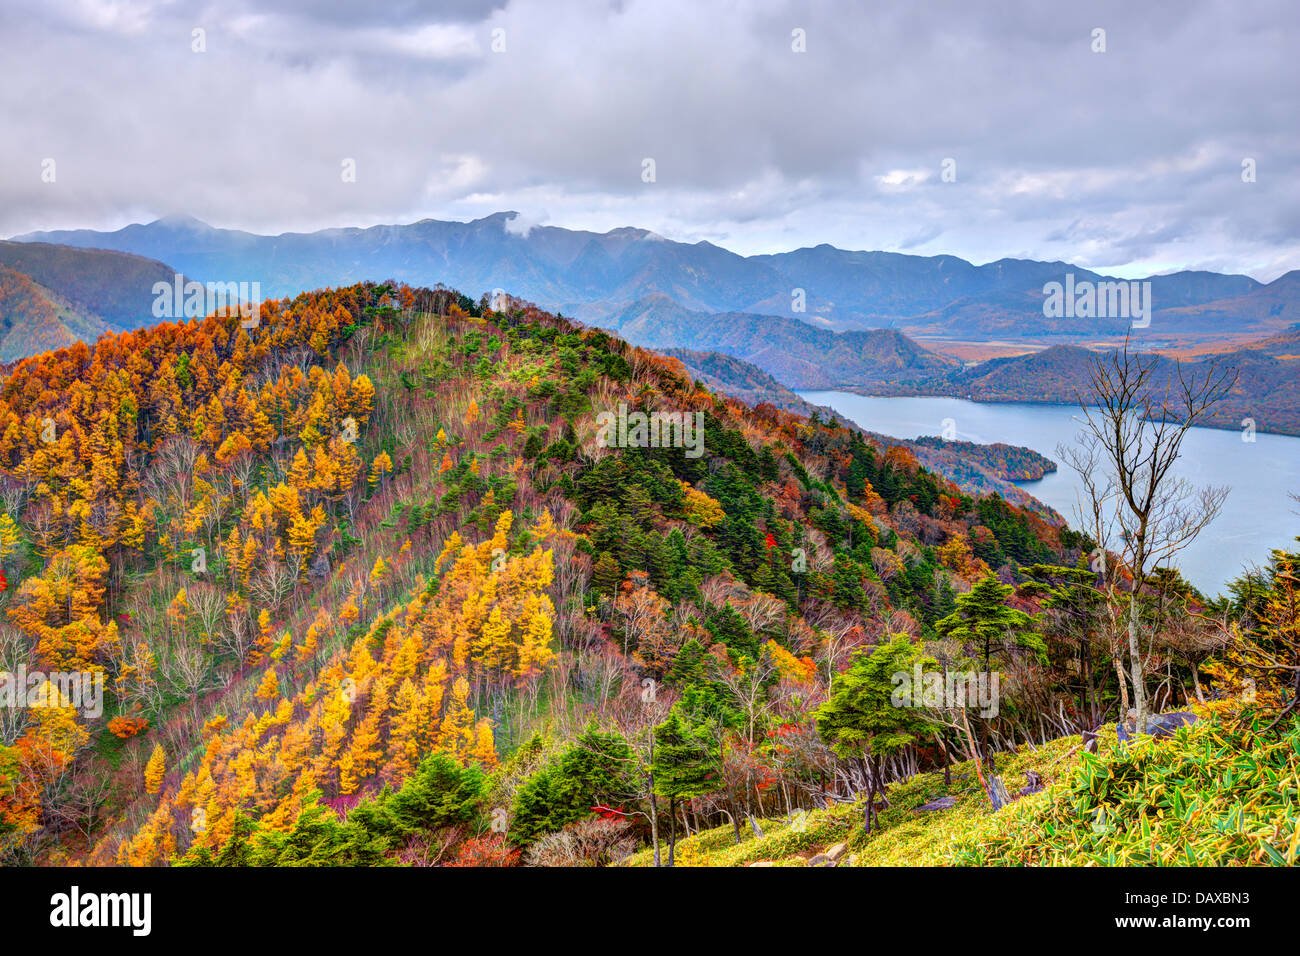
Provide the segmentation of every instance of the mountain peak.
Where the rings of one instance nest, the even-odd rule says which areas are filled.
[[[470,221],[469,225],[492,224],[498,224],[504,226],[504,224],[519,217],[520,213],[515,210],[506,210],[493,213],[475,220]]]
[[[193,231],[209,231],[213,229],[211,225],[191,215],[185,214],[169,214],[154,221],[149,225],[160,226],[175,229],[185,229]]]
[[[612,237],[623,238],[628,237],[640,239],[661,239],[665,238],[656,233],[638,227],[628,226],[624,226],[609,230],[605,235]]]

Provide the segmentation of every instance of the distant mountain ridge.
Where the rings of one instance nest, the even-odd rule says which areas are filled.
[[[887,329],[837,332],[812,326],[796,319],[737,312],[707,313],[689,311],[661,293],[643,297],[621,311],[599,317],[592,323],[612,330],[634,344],[657,349],[682,348],[722,352],[750,362],[791,388],[822,388],[879,381],[920,380],[957,365],[955,361],[925,349],[897,330]]]
[[[27,275],[0,264],[0,362],[10,362],[41,352],[68,347],[79,341],[93,341],[111,328],[101,318],[88,314],[57,293],[37,283]]]
[[[1003,259],[978,266],[951,255],[919,256],[891,252],[842,250],[826,244],[775,254],[742,256],[709,242],[682,243],[630,226],[601,233],[550,226],[524,227],[510,211],[467,222],[424,220],[413,223],[266,236],[214,227],[188,217],[173,217],[109,232],[78,230],[32,233],[17,239],[129,252],[169,262],[188,275],[212,281],[260,281],[266,298],[377,276],[420,282],[441,279],[458,288],[486,291],[497,288],[590,322],[656,294],[694,312],[775,315],[830,329],[898,328],[925,335],[980,340],[1007,336],[1076,338],[1121,333],[1127,323],[1110,319],[1074,319],[1052,323],[1043,321],[1043,285],[1071,273],[1079,280],[1105,280],[1099,273],[1062,262]],[[1293,273],[1265,286],[1248,276],[1189,271],[1150,277],[1156,323],[1196,330],[1272,333],[1300,319],[1300,293]]]
[[[119,251],[79,248],[57,244],[0,241],[0,361],[15,361],[47,350],[67,347],[79,341],[92,343],[104,332],[137,329],[161,321],[153,313],[154,283],[175,284],[176,270],[162,262]]]
[[[942,395],[988,402],[1043,402],[1072,404],[1090,394],[1089,365],[1098,353],[1076,346],[1056,345],[1032,354],[992,359],[971,367],[949,368],[926,380],[906,382],[878,380],[849,390],[872,395]],[[1209,427],[1239,429],[1249,419],[1256,430],[1300,436],[1300,323],[1283,332],[1244,346],[1182,362],[1185,374],[1202,375],[1211,359],[1237,372],[1235,387],[1205,423]],[[1176,380],[1178,360],[1157,354],[1152,379],[1152,388],[1158,392]]]
[[[162,261],[127,252],[92,249],[45,243],[0,241],[0,264],[27,275],[43,286],[50,289],[83,311],[101,318],[108,325],[119,330],[136,329],[158,322],[152,311],[154,283],[161,282],[173,285],[178,270]]]

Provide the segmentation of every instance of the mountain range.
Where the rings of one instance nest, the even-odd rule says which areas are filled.
[[[1044,284],[1073,274],[1075,281],[1104,281],[1099,273],[1066,263],[1005,258],[979,266],[951,255],[921,256],[879,251],[846,251],[826,244],[775,254],[742,256],[707,241],[680,243],[643,229],[624,227],[603,233],[521,224],[516,212],[501,212],[469,222],[423,220],[413,223],[266,236],[214,227],[190,217],[170,217],[109,232],[78,230],[30,233],[17,239],[127,252],[169,263],[179,271],[205,281],[259,281],[266,298],[295,294],[303,289],[383,276],[403,281],[443,281],[458,288],[484,291],[496,288],[594,324],[650,296],[663,296],[691,312],[780,316],[831,329],[896,328],[922,337],[974,340],[1018,339],[1083,341],[1122,334],[1129,323],[1121,319],[1044,319]],[[1196,340],[1223,334],[1267,335],[1300,320],[1300,273],[1293,272],[1265,285],[1245,275],[1184,271],[1149,277],[1154,313],[1150,337]]]
[[[1300,387],[1296,380],[1296,326],[1300,324],[1300,271],[1265,284],[1247,276],[1188,271],[1150,277],[1151,324],[1130,330],[1129,318],[1045,318],[1043,286],[1072,275],[1074,285],[1106,278],[1068,263],[1005,259],[978,266],[957,257],[840,250],[827,244],[777,254],[741,256],[709,242],[679,243],[643,229],[621,228],[604,233],[520,224],[516,213],[504,212],[468,222],[437,221],[262,236],[175,216],[110,232],[83,230],[34,233],[0,244],[0,361],[152,323],[153,285],[181,274],[208,282],[259,282],[264,300],[309,289],[383,277],[420,285],[438,278],[475,294],[496,289],[610,330],[641,347],[721,353],[751,364],[787,388],[849,388],[873,394],[952,395],[987,401],[1075,401],[1092,356],[1132,331],[1137,349],[1168,352],[1165,371],[1172,375],[1174,356],[1218,347],[1239,372],[1238,387],[1213,424],[1233,428],[1250,416],[1261,430],[1300,433]]]
[[[1182,359],[1156,354],[1151,386],[1158,393],[1175,384],[1180,367],[1184,375],[1195,379],[1204,375],[1213,361],[1236,372],[1236,382],[1228,395],[1205,421],[1205,426],[1238,429],[1249,419],[1257,430],[1285,434],[1300,434],[1300,324],[1286,331],[1246,345]],[[986,402],[1020,402],[1075,403],[1090,393],[1089,367],[1098,353],[1077,346],[1055,345],[1038,352],[993,359],[975,365],[946,368],[934,375],[908,381],[877,380],[848,390],[873,395],[941,395]]]

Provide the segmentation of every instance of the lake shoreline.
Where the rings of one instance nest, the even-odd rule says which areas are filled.
[[[1198,487],[1225,485],[1231,489],[1222,511],[1191,547],[1173,562],[1196,587],[1209,596],[1218,593],[1247,567],[1265,564],[1273,548],[1295,550],[1300,521],[1289,493],[1300,492],[1300,437],[1260,431],[1249,437],[1228,429],[1197,427],[1188,430],[1176,473]],[[1076,405],[1053,402],[982,402],[951,396],[876,396],[849,390],[797,390],[806,401],[829,408],[865,430],[910,442],[918,437],[941,436],[988,445],[1000,443],[1026,448],[1055,460],[1056,445],[1071,443],[1080,430],[1081,409]],[[1039,478],[1013,482],[1013,486],[1063,517],[1067,524],[1078,527],[1077,507],[1080,486],[1078,474],[1063,466]]]
[[[1077,409],[1081,406],[1076,403],[1051,400],[1019,399],[1011,396],[1003,397],[977,397],[957,391],[925,390],[903,386],[892,388],[882,388],[871,385],[853,385],[823,389],[795,390],[799,395],[806,391],[841,391],[872,398],[946,398],[987,405],[1015,405],[1068,407]],[[1300,427],[1265,428],[1256,423],[1255,433],[1300,438]],[[1196,427],[1228,432],[1241,432],[1243,426],[1213,421],[1208,421]]]

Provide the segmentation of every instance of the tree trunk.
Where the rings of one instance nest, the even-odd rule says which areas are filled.
[[[1080,712],[1079,722],[1083,724],[1078,730],[1089,730],[1096,726],[1097,719],[1091,649],[1086,639],[1082,644],[1080,653],[1081,661],[1081,668],[1084,678],[1083,700]]]
[[[1137,602],[1136,582],[1130,597],[1128,636],[1134,706],[1136,710],[1136,732],[1145,734],[1147,725],[1147,706],[1144,683],[1142,659],[1138,639]]]
[[[1122,659],[1120,655],[1116,654],[1112,658],[1113,665],[1117,676],[1120,698],[1120,722],[1122,723],[1126,718],[1127,711],[1129,708],[1129,698],[1127,681],[1124,674]]]
[[[945,787],[951,787],[951,770],[953,759],[949,752],[945,739],[939,732],[935,732],[934,737],[940,749],[944,762],[944,779]]]
[[[980,724],[980,741],[981,757],[990,773],[996,772],[996,768],[992,750],[992,745],[989,738],[989,730],[987,721],[981,719]]]
[[[675,838],[676,840],[675,825],[676,821],[675,814],[675,796],[670,798],[670,809],[669,813],[670,821],[669,851],[668,862],[668,867],[673,867],[675,862]]]
[[[867,834],[872,833],[875,803],[875,774],[871,772],[871,767],[868,759],[864,758],[862,762],[866,776],[867,798],[864,810],[864,829]]]
[[[650,773],[650,803],[651,809],[650,820],[652,840],[654,851],[654,866],[657,868],[661,866],[658,826],[657,800],[654,790],[654,782],[653,773]]]

